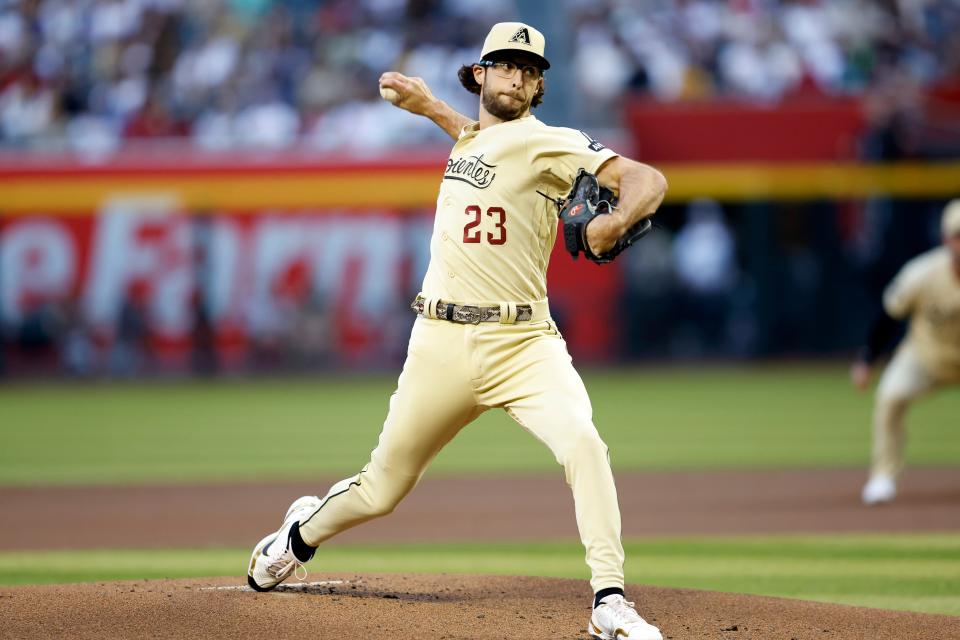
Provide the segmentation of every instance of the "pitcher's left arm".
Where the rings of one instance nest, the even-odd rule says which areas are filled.
[[[619,198],[618,206],[608,215],[596,216],[587,228],[587,240],[592,251],[598,255],[602,254],[611,249],[620,237],[637,222],[654,214],[662,202],[667,189],[667,181],[663,174],[651,166],[620,156],[616,156],[603,164],[596,175],[600,185],[611,189]]]

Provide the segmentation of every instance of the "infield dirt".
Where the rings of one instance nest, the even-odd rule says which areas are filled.
[[[919,468],[907,470],[897,502],[879,507],[864,507],[858,494],[865,475],[862,470],[716,471],[616,474],[625,537],[848,532],[941,531],[960,530],[960,469]],[[52,516],[69,527],[0,527],[0,550],[107,548],[161,548],[251,545],[277,524],[291,501],[303,494],[325,493],[330,481],[311,482],[174,486],[0,488],[0,511],[7,522],[40,522]],[[426,478],[392,515],[346,532],[330,542],[382,542],[578,540],[571,495],[559,471],[556,476]]]
[[[111,638],[339,638],[349,637],[401,640],[586,638],[590,592],[588,582],[530,577],[367,575],[323,575],[323,582],[281,587],[277,592],[254,594],[236,578],[224,578],[44,586],[0,589],[0,609],[4,610],[0,637],[25,639],[63,637],[96,639]],[[850,607],[793,600],[686,590],[630,586],[628,590],[647,619],[661,627],[666,639],[782,640],[941,640],[960,637],[960,618]]]

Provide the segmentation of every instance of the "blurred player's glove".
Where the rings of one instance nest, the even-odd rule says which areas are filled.
[[[609,214],[618,201],[616,197],[609,189],[600,186],[595,175],[581,168],[574,181],[571,191],[561,206],[559,215],[563,223],[563,233],[566,248],[576,260],[581,251],[590,260],[599,264],[609,263],[622,252],[649,232],[652,227],[652,221],[648,218],[640,221],[630,228],[616,243],[610,250],[600,255],[595,255],[591,250],[587,241],[587,226],[596,216]]]

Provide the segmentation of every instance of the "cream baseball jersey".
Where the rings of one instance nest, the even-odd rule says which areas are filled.
[[[906,264],[884,293],[884,307],[892,317],[900,319],[911,318],[907,339],[914,347],[920,360],[934,376],[950,378],[960,377],[960,282],[951,264],[951,255],[947,247],[939,247],[917,257]]]
[[[449,156],[439,192],[431,249],[431,259],[423,284],[423,296],[452,302],[482,304],[538,301],[546,298],[546,270],[557,232],[557,207],[551,199],[566,197],[579,168],[594,172],[617,154],[578,130],[545,125],[530,115],[519,119],[496,124],[480,131],[478,122],[464,127]]]

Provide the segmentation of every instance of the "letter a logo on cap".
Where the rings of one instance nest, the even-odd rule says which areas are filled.
[[[516,32],[510,40],[510,42],[517,42],[525,44],[530,46],[530,39],[528,30],[526,27],[522,27]]]

